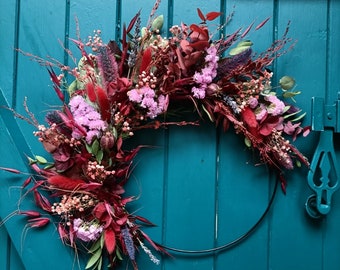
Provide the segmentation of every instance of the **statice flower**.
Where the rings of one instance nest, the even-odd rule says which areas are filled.
[[[72,97],[69,103],[70,109],[73,115],[74,119],[76,123],[84,128],[87,132],[86,139],[87,143],[91,143],[94,137],[99,137],[102,132],[107,128],[107,123],[101,119],[100,114],[80,95],[75,95],[77,96]],[[77,128],[72,131],[72,136],[78,139],[82,137],[82,135]]]
[[[256,120],[260,121],[266,117],[268,113],[265,105],[264,104],[260,104],[256,109],[255,111],[256,119]]]
[[[127,94],[129,98],[130,101],[137,103],[143,108],[144,108],[148,109],[147,113],[147,117],[151,118],[152,119],[156,117],[160,114],[167,110],[168,102],[168,97],[163,95],[161,95],[157,97],[154,90],[148,86],[143,86],[143,87],[130,90]]]
[[[210,47],[206,49],[206,54],[205,59],[206,63],[204,68],[199,72],[195,72],[194,76],[193,77],[194,81],[200,86],[198,87],[194,87],[192,88],[192,92],[194,97],[199,99],[203,99],[205,98],[206,90],[209,84],[212,83],[213,79],[216,77],[217,73],[217,69],[219,57],[217,55],[217,48],[213,45],[210,46]]]
[[[248,101],[249,107],[252,109],[256,108],[258,104],[258,99],[257,99],[253,97],[251,97]]]
[[[274,95],[267,95],[269,96],[265,96],[265,100],[271,103],[268,107],[267,105],[267,112],[272,115],[275,116],[280,115],[284,112],[285,104]]]
[[[100,225],[94,220],[90,222],[87,222],[79,218],[76,219],[74,219],[73,224],[73,228],[75,233],[78,238],[85,242],[93,241],[98,239],[102,232],[104,228]]]

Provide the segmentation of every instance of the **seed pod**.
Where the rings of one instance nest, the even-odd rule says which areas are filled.
[[[111,132],[107,132],[101,137],[100,141],[100,145],[102,149],[106,149],[107,150],[113,147],[115,142],[115,138],[114,138],[113,134],[109,133]]]

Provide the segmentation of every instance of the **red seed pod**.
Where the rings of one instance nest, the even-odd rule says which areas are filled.
[[[107,132],[103,135],[105,136],[102,136],[100,140],[100,144],[103,149],[107,149],[107,150],[113,147],[115,142],[115,138],[114,138],[113,134],[109,133],[111,132]]]
[[[30,211],[20,211],[19,213],[20,215],[24,215],[32,218],[37,218],[41,216],[41,213],[37,212],[38,211],[34,211],[28,210]]]
[[[32,228],[38,228],[46,226],[50,221],[50,219],[49,218],[39,217],[37,218],[33,218],[28,220],[28,226]]]

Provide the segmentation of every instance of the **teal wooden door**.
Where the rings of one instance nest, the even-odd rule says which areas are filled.
[[[267,206],[276,180],[263,166],[254,166],[254,157],[244,146],[241,139],[229,133],[225,134],[205,123],[200,127],[172,127],[166,130],[138,134],[136,140],[158,147],[143,150],[136,158],[136,167],[128,190],[129,194],[141,197],[130,207],[160,226],[145,230],[154,240],[171,247],[189,250],[198,250],[216,247],[232,241],[244,233],[255,224]],[[0,105],[9,105],[20,113],[24,112],[22,104],[27,95],[29,108],[42,123],[45,112],[59,102],[54,94],[46,70],[18,53],[15,48],[41,56],[52,56],[62,62],[70,62],[58,41],[69,47],[68,37],[76,37],[75,15],[79,21],[81,35],[85,37],[95,29],[102,29],[104,42],[119,37],[122,22],[130,20],[140,8],[145,22],[154,1],[112,0],[106,1],[68,0],[62,1],[17,0],[0,2]],[[302,94],[296,98],[301,108],[309,114],[304,123],[310,124],[311,114],[310,105],[312,96],[323,97],[331,104],[338,98],[340,63],[339,45],[340,39],[340,0],[308,1],[279,0],[267,1],[169,0],[162,2],[157,14],[165,14],[165,27],[184,21],[189,24],[197,21],[196,8],[200,8],[204,11],[221,11],[228,15],[234,10],[235,14],[226,31],[231,33],[241,26],[246,27],[255,19],[257,23],[270,16],[270,22],[260,31],[250,34],[249,38],[254,41],[256,51],[261,52],[286,30],[287,21],[291,21],[289,36],[299,41],[294,49],[274,63],[274,73],[277,79],[284,75],[295,77]],[[302,168],[288,175],[287,195],[278,192],[271,210],[255,232],[240,244],[226,251],[207,255],[174,254],[175,258],[162,257],[160,265],[155,265],[142,253],[138,260],[140,269],[244,269],[315,269],[334,270],[340,268],[340,191],[334,195],[332,211],[321,220],[313,220],[306,214],[304,206],[307,197],[312,193],[307,184],[307,168]],[[25,219],[16,215],[6,220],[7,216],[17,210],[17,203],[20,196],[20,185],[28,176],[0,172],[0,218],[6,221],[0,229],[0,268],[9,270],[32,269],[70,269],[84,268],[85,261],[81,253],[79,257],[62,244],[55,227],[51,224],[45,228],[36,230],[25,227]],[[13,119],[10,112],[1,109],[0,128],[0,166],[27,171],[25,156],[33,154],[41,155],[45,153],[40,144],[32,134],[33,128],[23,121]],[[299,140],[295,143],[307,157],[312,158],[318,139],[318,133],[314,132],[307,139]],[[20,207],[24,209],[35,208],[32,197],[26,196]],[[339,154],[339,137],[335,135],[336,154]]]

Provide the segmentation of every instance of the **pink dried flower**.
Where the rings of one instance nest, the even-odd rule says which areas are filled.
[[[265,100],[271,103],[267,108],[268,113],[274,116],[281,115],[283,114],[285,106],[285,104],[274,95],[269,95],[264,97]]]
[[[78,218],[73,220],[73,228],[75,233],[78,238],[85,242],[93,241],[98,239],[101,234],[103,230],[103,227],[96,222],[98,221],[93,220],[89,222],[85,221],[84,221],[80,218]]]

